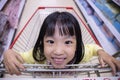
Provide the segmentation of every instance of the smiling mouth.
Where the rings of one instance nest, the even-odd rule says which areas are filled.
[[[63,64],[66,58],[60,58],[52,57],[53,62],[58,65],[59,65]]]

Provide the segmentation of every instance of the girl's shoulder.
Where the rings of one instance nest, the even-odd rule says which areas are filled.
[[[25,62],[26,63],[33,64],[37,63],[38,64],[44,64],[45,63],[45,59],[44,61],[41,61],[37,62],[33,57],[33,48],[30,49],[26,51],[21,53],[21,55],[23,59]]]
[[[101,49],[103,48],[96,44],[85,44],[85,51],[84,56],[82,62],[88,62],[93,56],[97,56],[97,52],[100,48]]]
[[[104,49],[102,47],[97,44],[85,44],[85,49],[89,49],[93,50]]]

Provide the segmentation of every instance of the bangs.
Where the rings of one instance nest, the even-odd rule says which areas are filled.
[[[74,36],[75,35],[75,31],[73,23],[69,18],[65,18],[64,16],[59,15],[56,21],[57,22],[51,22],[48,26],[46,30],[46,34],[44,35],[49,36],[53,36],[55,32],[55,29],[58,28],[59,34],[62,36],[67,35]]]

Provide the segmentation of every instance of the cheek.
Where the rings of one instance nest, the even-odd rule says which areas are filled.
[[[72,48],[70,49],[66,49],[68,54],[67,53],[68,57],[68,60],[72,60],[75,55],[76,48]]]
[[[52,51],[50,47],[44,46],[44,54],[47,59],[51,56],[50,55],[51,51]]]

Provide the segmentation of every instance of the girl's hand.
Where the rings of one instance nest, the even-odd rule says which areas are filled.
[[[117,70],[119,70],[120,72],[120,61],[116,59],[107,53],[103,50],[98,50],[98,58],[101,65],[103,67],[104,67],[106,62],[112,69],[112,74],[115,75],[116,75]]]
[[[3,55],[3,60],[5,67],[9,74],[10,72],[11,76],[13,74],[20,75],[21,74],[20,70],[24,70],[24,66],[21,64],[24,63],[23,59],[22,58],[19,54],[14,51],[10,49],[6,51],[5,52]]]

